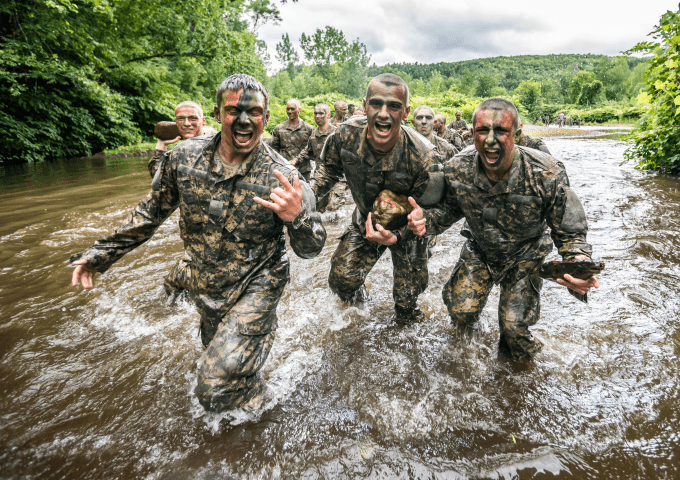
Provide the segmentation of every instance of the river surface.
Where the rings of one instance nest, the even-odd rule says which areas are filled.
[[[585,479],[680,478],[680,334],[678,329],[680,270],[680,180],[638,171],[623,161],[624,143],[608,140],[547,139],[552,153],[566,164],[573,187],[583,201],[590,224],[589,241],[607,266],[587,306],[573,299],[564,288],[546,281],[542,297],[542,319],[532,330],[545,346],[533,363],[514,363],[498,352],[497,287],[481,317],[481,331],[469,337],[452,328],[440,295],[461,248],[460,223],[441,235],[430,262],[430,286],[418,301],[426,317],[423,323],[405,327],[394,324],[389,251],[367,278],[371,299],[362,306],[347,306],[333,295],[327,285],[330,258],[350,217],[351,204],[324,216],[329,238],[320,257],[302,261],[291,252],[291,281],[280,304],[277,340],[263,371],[268,389],[248,410],[206,414],[193,395],[201,343],[197,335],[199,317],[187,297],[170,302],[162,289],[163,279],[182,251],[175,213],[151,240],[96,277],[93,291],[71,288],[68,258],[115,228],[151,185],[144,158],[118,158],[47,163],[0,169],[0,478],[383,479],[546,478]]]

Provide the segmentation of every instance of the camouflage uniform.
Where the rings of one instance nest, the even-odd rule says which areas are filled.
[[[277,304],[289,279],[289,264],[283,226],[287,227],[291,248],[302,258],[315,257],[323,247],[326,236],[319,214],[315,212],[313,194],[306,182],[302,181],[303,201],[301,212],[293,222],[285,223],[273,211],[254,202],[254,196],[267,198],[272,189],[281,186],[272,171],[279,170],[291,181],[296,172],[285,159],[260,142],[232,175],[227,178],[221,161],[215,161],[214,152],[219,145],[221,133],[211,138],[194,138],[181,143],[163,157],[153,181],[151,191],[113,234],[98,241],[91,248],[71,258],[71,262],[83,258],[102,274],[121,257],[150,238],[163,221],[180,207],[180,233],[191,256],[194,273],[190,278],[190,289],[201,317],[202,344],[207,347],[199,367],[197,393],[200,402],[207,410],[216,411],[235,408],[247,400],[261,383],[257,374],[267,357],[275,336]]]
[[[559,128],[563,128],[565,126],[566,118],[564,114],[562,113],[560,113],[557,118],[556,121],[557,124]]]
[[[289,120],[287,120],[276,126],[272,133],[272,139],[270,145],[273,149],[280,153],[285,159],[289,161],[298,156],[303,149],[307,144],[309,138],[315,128],[300,119],[296,127],[291,126]]]
[[[544,126],[547,127],[548,127],[550,123],[550,119],[549,115],[546,115],[545,119],[544,117]]]
[[[467,239],[450,279],[443,289],[442,296],[454,323],[462,327],[474,328],[484,307],[493,284],[500,284],[499,323],[502,343],[508,346],[514,358],[532,357],[541,350],[541,342],[533,338],[528,327],[536,323],[540,313],[540,291],[543,283],[538,273],[543,260],[551,251],[554,242],[563,258],[568,261],[578,255],[590,256],[592,248],[586,241],[587,223],[584,210],[577,196],[569,187],[569,180],[562,164],[543,152],[519,146],[507,178],[493,185],[488,179],[482,167],[476,150],[470,149],[460,153],[444,166],[447,186],[446,200],[439,206],[425,211],[427,233],[440,233],[463,217],[467,219],[461,232]]]
[[[466,130],[468,129],[468,126],[465,120],[461,118],[460,120],[454,120],[447,125],[447,129],[448,128],[452,130],[457,131],[461,129]]]
[[[318,128],[314,129],[310,136],[306,146],[295,159],[296,161],[295,166],[308,182],[309,181],[312,169],[311,161],[318,162],[324,144],[329,135],[337,128],[330,124],[329,127],[324,133],[320,133]]]
[[[454,156],[458,151],[453,145],[444,139],[436,135],[432,135],[432,143],[435,147],[435,151],[442,157],[443,161],[445,161]]]
[[[456,152],[463,148],[463,139],[461,135],[457,132],[444,127],[441,132],[435,130],[434,133],[441,138],[442,138],[448,142],[456,148]]]
[[[311,185],[318,198],[324,197],[344,173],[356,206],[352,218],[352,222],[343,236],[332,258],[329,279],[330,288],[344,300],[352,300],[363,285],[367,275],[386,249],[390,248],[394,271],[393,297],[398,314],[410,315],[415,309],[418,295],[424,291],[428,282],[427,259],[427,240],[413,236],[406,225],[394,232],[399,237],[395,245],[386,246],[365,239],[365,221],[380,191],[387,189],[399,195],[410,195],[417,200],[422,199],[428,188],[429,179],[428,168],[441,163],[441,157],[435,152],[431,143],[423,141],[423,137],[408,127],[401,127],[398,143],[380,160],[375,158],[366,139],[367,129],[367,117],[354,117],[339,127],[328,139],[322,157],[325,163],[317,168]]]
[[[517,145],[526,147],[542,151],[550,155],[551,153],[545,143],[542,139],[525,134],[522,134]]]

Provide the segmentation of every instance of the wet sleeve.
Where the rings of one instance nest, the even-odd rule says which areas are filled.
[[[162,150],[155,149],[153,154],[151,158],[149,159],[148,164],[148,169],[150,174],[152,178],[154,177],[158,168],[161,158],[166,152]]]
[[[336,138],[335,131],[328,136],[320,155],[320,161],[315,171],[314,176],[311,181],[311,187],[316,199],[320,199],[329,194],[332,188],[343,176],[343,172],[339,149]]]
[[[441,234],[462,218],[464,214],[461,209],[458,199],[460,192],[457,184],[454,180],[452,162],[448,162],[444,168],[445,180],[445,192],[441,201],[436,205],[430,208],[424,209],[424,216],[426,220],[426,235],[436,235]]]
[[[566,171],[558,173],[554,184],[550,186],[551,193],[550,200],[547,206],[545,217],[550,228],[553,241],[564,260],[570,260],[579,255],[585,255],[590,258],[592,254],[592,246],[586,240],[588,226],[585,212],[580,200],[576,194],[570,187]]]
[[[71,263],[84,258],[98,273],[104,273],[118,260],[124,255],[145,242],[153,235],[158,227],[169,217],[179,204],[179,196],[176,181],[176,170],[170,155],[164,155],[152,183],[152,189],[127,217],[123,223],[115,229],[114,233],[96,241],[92,247],[70,258]]]
[[[297,157],[293,159],[295,163],[296,168],[299,170],[301,166],[309,164],[314,157],[313,153],[313,149],[311,143],[311,138],[309,138],[306,145],[303,150],[299,153]]]
[[[287,228],[291,246],[296,255],[304,259],[312,258],[318,255],[323,248],[326,238],[326,232],[321,220],[321,215],[315,210],[316,200],[314,193],[308,183],[301,177],[299,177],[300,184],[303,192],[302,207],[300,212],[296,218],[291,222],[284,222]],[[289,174],[289,181],[293,184],[293,176]]]

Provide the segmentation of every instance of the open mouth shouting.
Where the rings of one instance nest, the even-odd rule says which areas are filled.
[[[239,129],[235,129],[233,134],[234,144],[238,147],[247,147],[251,141],[253,137],[253,132],[249,130],[245,129]]]
[[[376,133],[380,136],[384,136],[385,137],[389,135],[391,131],[392,127],[391,123],[389,122],[382,121],[376,120],[374,124]]]

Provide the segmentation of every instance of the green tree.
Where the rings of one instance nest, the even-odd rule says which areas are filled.
[[[490,97],[494,95],[494,89],[499,86],[498,83],[498,79],[496,75],[492,73],[486,73],[478,76],[477,79],[474,94],[479,97]]]
[[[601,93],[603,89],[603,84],[598,79],[592,83],[583,85],[582,88],[581,93],[578,99],[578,105],[593,105],[597,103],[598,97]]]
[[[537,108],[541,102],[541,83],[534,81],[522,81],[515,90],[515,94],[519,96],[520,101],[527,109],[530,113]]]
[[[206,106],[211,105],[217,82],[229,73],[242,72],[264,77],[264,67],[257,55],[256,38],[250,30],[251,14],[269,2],[249,0],[199,0],[187,4],[152,0],[119,0],[112,2],[97,0],[8,0],[0,5],[0,113],[4,121],[15,126],[16,139],[0,153],[4,162],[33,161],[45,158],[85,155],[139,141],[143,135],[150,135],[155,121],[170,118],[174,104],[189,97]]]
[[[602,83],[605,96],[608,100],[622,100],[628,96],[629,88],[629,80],[631,73],[629,65],[625,57],[607,57],[600,61],[594,72]]]
[[[575,76],[570,79],[568,89],[568,95],[570,103],[577,103],[582,91],[583,86],[587,84],[591,84],[597,80],[597,76],[593,72],[587,71],[579,71]]]
[[[680,66],[680,11],[668,11],[661,18],[659,24],[651,34],[655,41],[641,42],[625,53],[649,53],[653,55],[649,62],[649,67],[642,77],[646,86],[642,96],[650,104],[629,137],[636,144],[627,150],[626,155],[630,158],[639,160],[639,165],[643,168],[660,169],[676,173],[680,170],[680,105],[680,77],[678,73]]]
[[[276,50],[277,52],[276,57],[278,61],[285,65],[287,71],[291,78],[295,76],[295,65],[299,62],[300,58],[298,53],[293,46],[288,33],[282,36],[282,41],[276,44]]]

